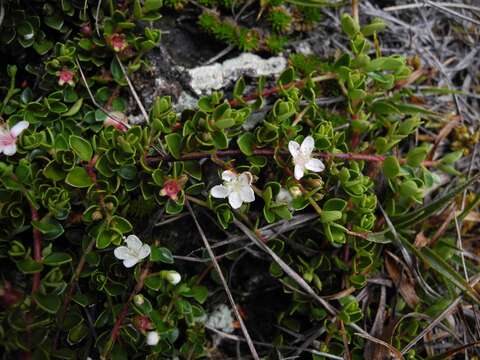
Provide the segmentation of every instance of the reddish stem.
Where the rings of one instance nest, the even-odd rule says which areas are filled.
[[[138,281],[134,289],[130,295],[128,299],[124,304],[121,311],[116,320],[110,336],[110,340],[107,346],[103,355],[106,359],[106,355],[108,354],[115,343],[119,335],[121,327],[128,313],[129,306],[135,295],[137,295],[142,289],[144,285],[144,282],[147,277],[149,273],[149,265],[147,264],[141,273]]]
[[[146,160],[152,163],[160,161],[166,161],[170,162],[181,161],[195,160],[212,157],[213,155],[219,158],[226,157],[231,157],[242,156],[243,154],[239,149],[235,149],[233,150],[220,150],[213,153],[205,152],[192,152],[181,156],[177,159],[169,156],[165,157],[160,156],[156,157],[147,157]],[[337,153],[317,152],[313,155],[322,158],[327,159],[335,158],[347,160],[360,160],[372,162],[382,162],[386,159],[386,155],[376,155],[356,153]],[[275,154],[275,150],[271,149],[256,149],[251,152],[254,155],[273,156]],[[428,167],[436,165],[437,161],[425,161],[421,164]],[[398,159],[401,164],[406,163],[406,159]]]
[[[40,263],[42,260],[42,244],[41,233],[37,228],[33,227],[33,240],[34,260]],[[32,294],[38,291],[40,287],[41,279],[41,274],[42,273],[38,272],[34,274],[33,279],[32,290]],[[39,216],[37,211],[32,203],[30,203],[31,215],[32,221],[39,221]]]
[[[273,95],[279,92],[282,88],[284,89],[288,89],[294,86],[300,88],[301,88],[306,85],[304,80],[298,80],[300,81],[295,81],[287,84],[281,87],[277,86],[265,89],[260,93],[256,92],[246,95],[242,97],[242,100],[246,102],[247,101],[255,100],[257,98],[261,96],[266,97]],[[230,105],[230,106],[234,107],[240,105],[240,102],[236,99],[232,99],[228,101]]]

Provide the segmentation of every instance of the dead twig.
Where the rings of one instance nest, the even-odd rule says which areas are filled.
[[[228,285],[221,269],[212,250],[204,232],[198,221],[196,216],[193,211],[189,202],[186,200],[186,205],[188,210],[192,217],[199,232],[205,247],[212,261],[212,263],[221,281],[230,303],[234,311],[235,315],[247,342],[249,348],[252,355],[255,360],[259,360],[260,359],[250,336],[241,316],[237,306],[233,297],[228,287]]]

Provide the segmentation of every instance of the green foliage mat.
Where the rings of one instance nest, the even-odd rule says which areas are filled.
[[[3,59],[0,76],[0,151],[0,255],[2,259],[0,286],[0,346],[3,359],[165,359],[226,358],[236,352],[230,341],[240,341],[242,352],[271,359],[298,354],[314,359],[372,359],[379,355],[421,359],[431,358],[419,341],[433,318],[456,339],[444,311],[464,300],[476,305],[480,297],[474,283],[465,274],[478,273],[477,262],[463,256],[451,234],[451,220],[461,222],[479,203],[479,194],[464,196],[463,212],[455,212],[455,205],[479,177],[466,177],[454,168],[463,151],[438,153],[438,145],[416,141],[419,127],[443,116],[415,103],[408,85],[422,81],[425,74],[416,62],[401,55],[383,56],[377,35],[386,26],[378,20],[361,27],[350,15],[341,16],[342,29],[349,38],[349,50],[328,61],[296,55],[272,87],[260,78],[254,92],[246,93],[247,80],[239,78],[229,98],[219,91],[198,100],[198,108],[176,113],[169,97],[159,97],[147,113],[136,93],[130,77],[148,66],[144,55],[158,45],[161,32],[151,27],[163,6],[162,1],[1,1],[0,50]],[[245,30],[229,31],[229,23],[207,9],[199,18],[200,27],[244,50],[257,50],[259,40]],[[289,30],[289,11],[283,3],[261,2],[275,33]],[[131,93],[146,122],[132,127],[126,118]],[[438,192],[441,174],[450,176],[450,184]],[[332,97],[338,100],[331,106],[323,106],[320,100]],[[229,299],[230,307],[222,309],[215,306]],[[180,9],[180,2],[166,4]]]

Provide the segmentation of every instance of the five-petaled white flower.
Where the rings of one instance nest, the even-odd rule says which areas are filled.
[[[152,346],[156,346],[158,343],[160,339],[159,333],[155,331],[151,331],[146,334],[146,341],[148,345]]]
[[[125,241],[128,246],[120,246],[114,249],[114,253],[115,257],[123,261],[124,266],[128,268],[132,267],[142,260],[150,255],[151,249],[148,244],[143,244],[139,238],[135,235],[129,235]]]
[[[17,138],[24,130],[28,128],[29,124],[28,122],[23,120],[14,125],[10,130],[7,125],[0,126],[0,154],[3,153],[8,156],[14,155],[17,149],[16,144]]]
[[[233,209],[239,209],[243,203],[249,203],[255,200],[254,192],[251,186],[253,178],[252,174],[249,172],[244,172],[239,175],[231,171],[227,170],[222,173],[223,185],[215,185],[210,191],[211,195],[216,198],[228,198],[228,200]]]
[[[305,169],[315,172],[319,172],[324,171],[325,167],[322,161],[318,159],[312,158],[312,153],[314,149],[315,143],[313,137],[307,136],[303,141],[301,145],[294,141],[290,141],[288,145],[289,150],[293,158],[294,166],[295,164],[294,173],[295,179],[300,180],[303,176],[305,172]]]

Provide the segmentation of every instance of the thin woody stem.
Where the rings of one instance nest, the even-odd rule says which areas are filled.
[[[147,162],[152,163],[163,161],[172,162],[181,161],[196,160],[213,157],[211,156],[214,155],[218,158],[233,157],[245,156],[239,149],[234,149],[232,150],[220,150],[213,153],[207,152],[193,152],[185,154],[176,159],[170,156],[164,157],[160,156],[154,157],[146,157]],[[383,162],[388,156],[373,154],[351,153],[338,153],[316,152],[312,155],[328,160],[334,158],[346,160],[361,160],[369,162]],[[268,156],[272,156],[276,153],[274,149],[256,149],[252,151],[252,155]],[[421,165],[428,167],[434,166],[439,162],[435,161],[423,161]],[[406,164],[406,159],[399,159],[400,164]]]
[[[270,88],[265,89],[260,93],[257,92],[243,96],[242,99],[244,101],[251,101],[256,99],[260,97],[266,97],[274,95],[282,90],[287,89],[294,87],[299,88],[303,88],[306,84],[306,80],[301,80],[295,81],[289,83],[282,86],[277,86]],[[315,77],[310,80],[313,82],[317,82],[335,79],[337,75],[332,73],[328,73],[323,75]],[[230,106],[235,106],[240,105],[241,101],[233,99],[229,101]]]
[[[40,231],[35,227],[33,227],[33,240],[34,260],[40,263],[42,260],[42,240]],[[32,288],[32,294],[38,291],[40,287],[41,279],[41,274],[42,273],[38,272],[34,274]],[[32,221],[39,221],[39,217],[38,213],[36,209],[32,203],[30,203],[31,215]]]
[[[145,280],[149,274],[149,263],[144,268],[141,273],[134,289],[127,300],[124,304],[121,311],[116,320],[111,332],[109,340],[102,355],[102,359],[106,359],[117,339],[119,335],[122,324],[128,314],[128,310],[131,303],[135,295],[137,295],[143,288]]]

